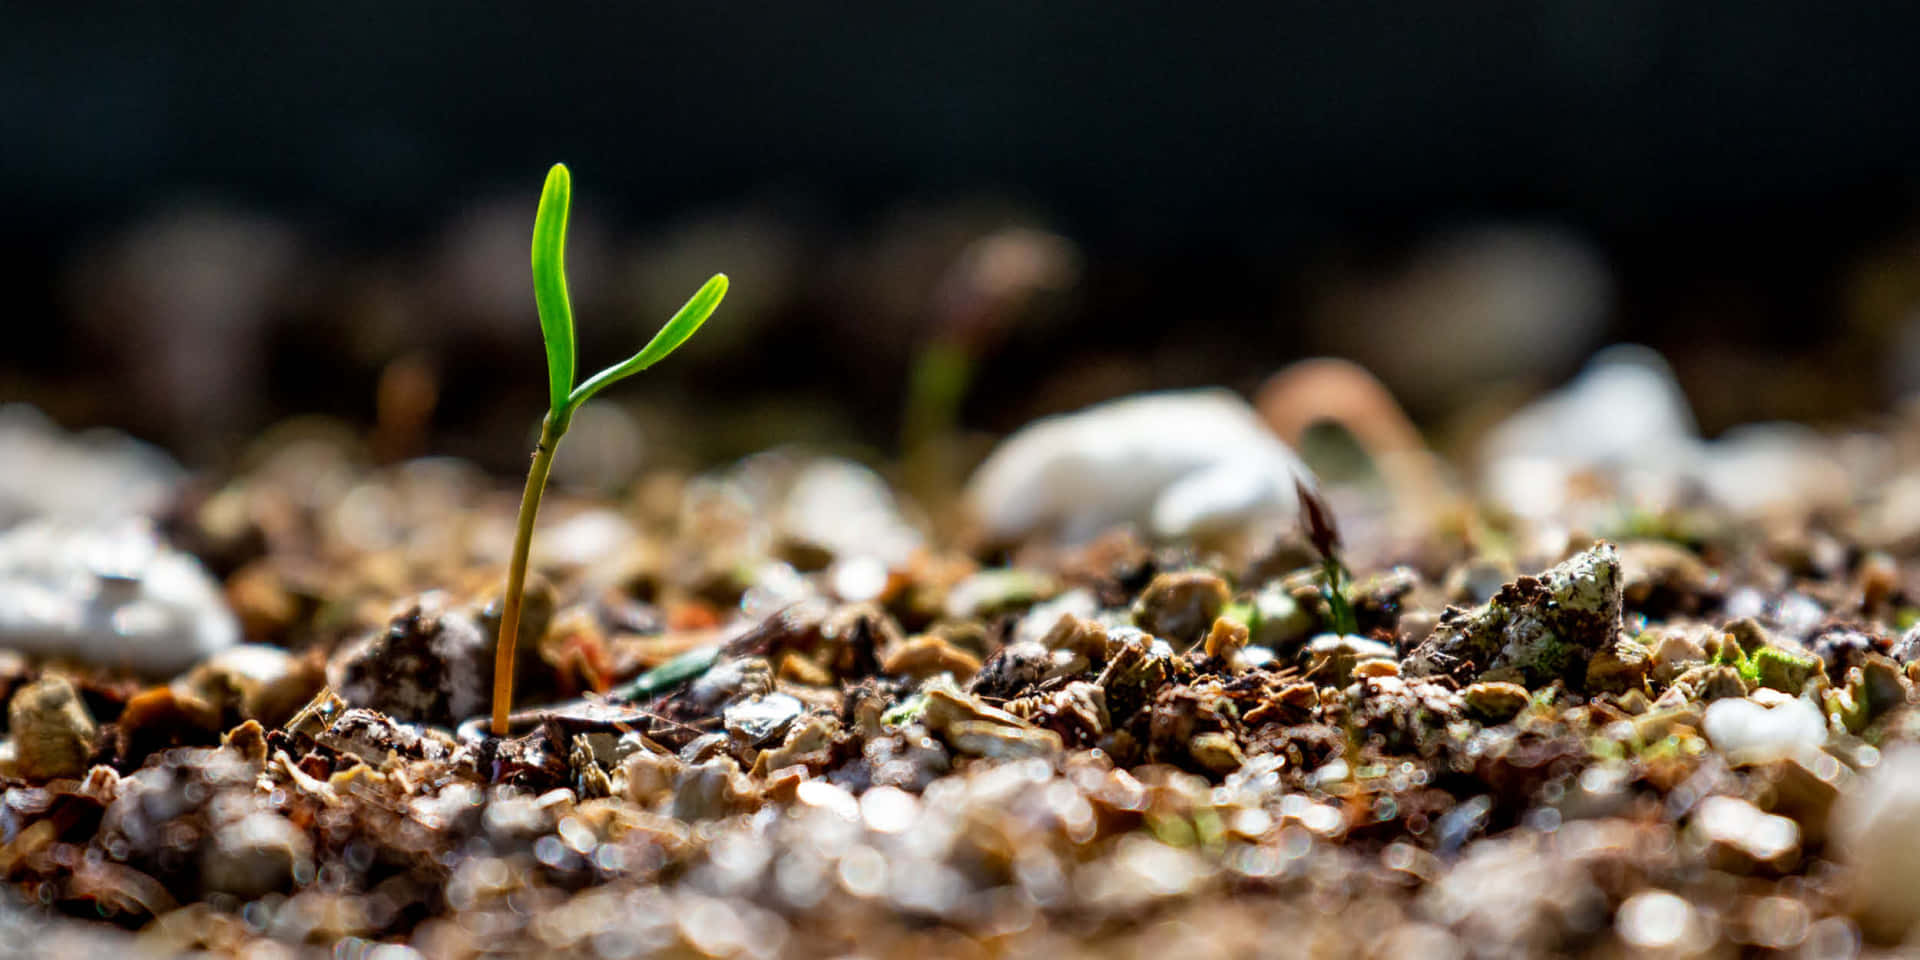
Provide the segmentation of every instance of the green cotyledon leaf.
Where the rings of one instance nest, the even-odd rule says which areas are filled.
[[[713,313],[727,292],[729,280],[725,274],[716,274],[706,282],[638,353],[618,365],[604,369],[574,390],[567,401],[569,407],[576,408],[604,388],[650,366],[669,355],[695,333]]]
[[[549,171],[538,207],[531,248],[531,260],[535,297],[546,351],[550,386],[550,410],[558,412],[566,406],[573,387],[576,365],[575,329],[565,275],[564,256],[571,195],[571,175],[565,164],[555,164]]]

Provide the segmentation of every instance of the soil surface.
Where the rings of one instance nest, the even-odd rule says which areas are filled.
[[[0,923],[43,952],[462,957],[496,954],[725,957],[1809,955],[1893,953],[1920,911],[1920,751],[1914,680],[1920,673],[1920,541],[1899,530],[1901,449],[1889,433],[1877,473],[1860,473],[1853,506],[1738,515],[1681,497],[1647,513],[1610,483],[1589,483],[1562,514],[1529,520],[1454,503],[1413,531],[1377,529],[1336,495],[1350,548],[1316,528],[1237,548],[1148,542],[1122,528],[1079,546],[984,549],[958,536],[928,538],[899,562],[795,537],[750,482],[655,476],[618,504],[549,497],[536,546],[511,736],[487,731],[500,588],[517,487],[438,460],[373,470],[303,452],[197,488],[169,510],[162,537],[211,569],[244,637],[175,674],[39,653],[0,660],[9,731],[0,808],[0,876],[16,896]],[[1348,571],[1330,588],[1326,550]]]

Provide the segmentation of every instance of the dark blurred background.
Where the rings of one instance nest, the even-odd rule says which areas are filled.
[[[979,359],[961,421],[1002,431],[1038,414],[1137,389],[1218,382],[1246,390],[1293,358],[1328,353],[1354,357],[1381,375],[1422,423],[1443,434],[1483,404],[1560,382],[1605,343],[1643,341],[1669,357],[1708,432],[1746,419],[1836,419],[1884,407],[1920,383],[1920,108],[1920,6],[1604,1],[1440,4],[853,3],[401,4],[8,3],[0,39],[0,263],[8,294],[0,398],[30,400],[67,425],[120,424],[201,464],[229,460],[245,438],[293,414],[321,413],[361,426],[412,409],[425,425],[410,445],[512,468],[542,407],[544,379],[524,249],[544,168],[564,159],[577,182],[572,269],[585,368],[632,350],[710,271],[730,272],[734,294],[687,351],[612,395],[654,443],[719,457],[787,438],[892,450],[912,358],[928,341],[962,341]]]

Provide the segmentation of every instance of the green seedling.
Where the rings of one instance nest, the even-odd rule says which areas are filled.
[[[1352,583],[1351,574],[1339,558],[1340,538],[1331,510],[1319,494],[1302,481],[1296,479],[1296,490],[1300,503],[1302,525],[1309,541],[1321,558],[1322,583],[1319,591],[1327,604],[1334,632],[1341,635],[1349,635],[1358,633],[1357,617],[1346,595],[1346,587]]]
[[[1019,324],[1044,308],[1047,294],[1064,292],[1072,286],[1078,271],[1077,254],[1060,237],[1017,225],[996,230],[973,241],[948,268],[935,289],[928,334],[912,364],[902,419],[902,464],[906,489],[939,519],[952,505],[951,477],[960,436],[960,413],[978,363]]]
[[[961,407],[973,374],[974,358],[970,347],[951,338],[940,338],[923,346],[911,369],[902,428],[902,448],[909,490],[931,505],[937,505],[944,495],[942,488],[947,472],[945,447],[957,433]]]
[[[564,269],[565,239],[571,200],[571,174],[562,163],[549,170],[538,207],[531,246],[532,277],[548,367],[550,400],[520,506],[497,647],[492,723],[495,734],[505,736],[511,711],[515,660],[523,590],[535,521],[555,452],[578,409],[601,390],[662,360],[690,338],[717,308],[728,288],[728,278],[722,273],[710,278],[637,354],[575,385],[576,351],[575,331]]]

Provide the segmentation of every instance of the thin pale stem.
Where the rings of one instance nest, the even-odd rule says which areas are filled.
[[[1322,562],[1324,582],[1323,594],[1328,603],[1335,631],[1343,636],[1357,632],[1357,619],[1344,593],[1343,582],[1351,582],[1351,576],[1340,562],[1332,556],[1326,556]]]
[[[531,543],[538,511],[558,441],[565,430],[565,425],[557,426],[550,415],[543,422],[541,435],[535,451],[518,515],[516,534],[497,641],[492,726],[496,736],[507,736],[511,711],[520,616]]]

